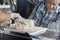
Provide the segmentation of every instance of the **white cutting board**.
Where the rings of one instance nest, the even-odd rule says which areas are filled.
[[[25,30],[14,30],[16,29],[12,30],[14,29],[8,29],[6,28],[3,30],[8,31],[12,31],[24,33],[26,32],[30,34],[30,35],[34,35],[35,36],[39,34],[43,33],[47,31],[47,28],[39,27],[34,27],[36,28]]]

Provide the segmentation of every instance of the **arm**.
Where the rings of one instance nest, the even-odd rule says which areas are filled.
[[[0,12],[0,23],[5,21],[10,20],[11,16],[11,14],[9,13]]]
[[[17,19],[19,20],[20,18],[24,19],[18,14],[20,13],[8,13],[0,12],[0,20],[1,26],[6,27],[7,26],[11,26],[9,25],[13,22],[11,21]]]

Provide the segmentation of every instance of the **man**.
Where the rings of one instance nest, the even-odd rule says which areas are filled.
[[[39,5],[35,8],[37,9],[33,9],[36,11],[33,11],[29,18],[35,20],[36,21],[35,25],[36,23],[36,26],[40,26],[47,27],[49,22],[52,21],[56,21],[57,20],[56,17],[57,17],[59,13],[59,8],[60,10],[59,6],[59,2],[58,1],[60,0],[44,0],[39,3],[41,4],[37,4]]]

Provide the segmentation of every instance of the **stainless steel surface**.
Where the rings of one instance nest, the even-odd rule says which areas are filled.
[[[44,33],[36,36],[38,36],[42,39],[40,40],[55,40],[59,37],[59,33],[51,31],[47,31]]]
[[[11,31],[4,31],[1,33],[0,31],[0,39],[3,40],[31,40],[30,36],[27,34],[23,33],[19,33]],[[7,39],[7,37],[8,37],[8,38]]]

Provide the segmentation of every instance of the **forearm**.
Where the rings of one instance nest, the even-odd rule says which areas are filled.
[[[11,14],[9,13],[0,12],[0,23],[5,21],[10,20],[11,16]]]

